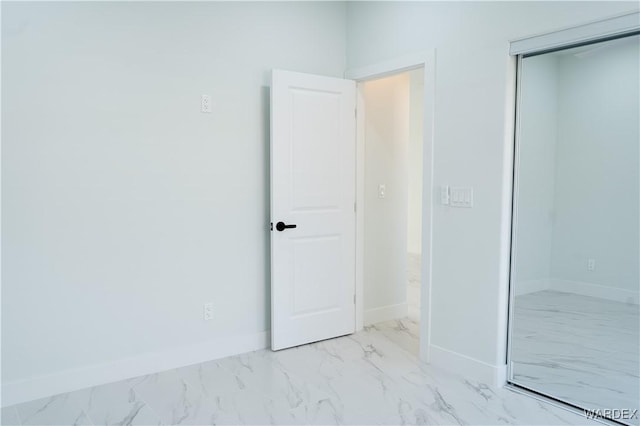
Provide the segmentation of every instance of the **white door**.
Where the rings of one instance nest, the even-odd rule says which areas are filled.
[[[284,71],[274,70],[272,75],[271,102],[271,331],[272,350],[277,350],[352,333],[355,329],[355,108],[356,89],[354,81]]]

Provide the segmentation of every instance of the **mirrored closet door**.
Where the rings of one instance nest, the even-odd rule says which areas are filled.
[[[640,35],[627,36],[540,54],[523,55],[519,57],[511,281],[509,364],[509,380],[512,384],[571,405],[592,415],[607,417],[623,424],[639,424],[640,387],[639,249]]]

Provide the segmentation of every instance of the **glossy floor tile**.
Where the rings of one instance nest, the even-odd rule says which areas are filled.
[[[281,424],[285,425],[304,424],[394,425],[407,424],[530,424],[545,425],[590,424],[584,417],[506,389],[497,389],[420,362],[417,357],[418,337],[418,324],[407,319],[377,324],[352,335],[276,352],[262,350],[43,399],[5,408],[2,413],[3,424],[91,424],[95,425],[216,424]]]

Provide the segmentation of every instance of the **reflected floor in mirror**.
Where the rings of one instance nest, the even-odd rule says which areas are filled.
[[[546,290],[516,297],[512,341],[513,381],[520,385],[588,409],[638,409],[640,400],[639,306],[574,294]],[[640,424],[638,417],[624,422],[631,424]]]
[[[537,425],[597,424],[580,415],[504,388],[496,388],[422,363],[417,356],[418,326],[416,322],[405,319],[376,324],[352,335],[276,352],[262,350],[29,402],[2,410],[2,424],[80,424],[84,425],[127,424],[345,424],[357,425],[388,424],[486,425],[507,424]]]

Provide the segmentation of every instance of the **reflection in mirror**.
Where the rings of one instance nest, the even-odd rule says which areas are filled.
[[[633,411],[640,408],[639,305],[639,247],[640,37],[636,35],[520,59],[517,144],[511,279],[510,382],[586,410],[597,410],[596,415],[608,416],[621,423],[638,425],[640,415]]]

